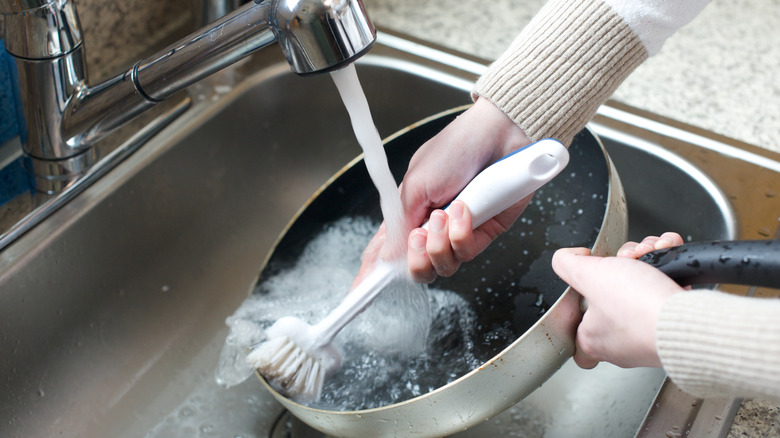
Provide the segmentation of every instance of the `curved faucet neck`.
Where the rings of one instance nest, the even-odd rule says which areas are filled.
[[[64,188],[87,171],[94,163],[93,145],[112,131],[169,96],[227,66],[273,43],[278,41],[293,71],[305,75],[333,70],[353,61],[367,51],[376,39],[376,33],[360,0],[281,0],[252,1],[133,66],[127,71],[95,86],[88,86],[81,27],[73,0],[17,0],[11,4],[4,2],[0,4],[0,13],[5,14],[8,53],[15,56],[26,132],[22,134],[24,152],[41,191],[55,192]]]

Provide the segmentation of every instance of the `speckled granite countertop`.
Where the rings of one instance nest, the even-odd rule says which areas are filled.
[[[645,62],[622,84],[613,97],[617,101],[780,153],[780,44],[780,0],[719,0],[713,2],[692,22],[667,41],[659,54]],[[363,0],[375,24],[471,55],[490,60],[495,59],[543,5],[546,0],[494,0],[490,2],[468,2],[449,0],[423,2],[414,0]],[[745,401],[739,411],[728,434],[728,438],[780,436],[780,405],[759,401]]]
[[[780,152],[780,44],[780,0],[719,0],[713,2],[692,22],[667,41],[660,53],[640,66],[616,92],[613,98],[626,104],[765,148]],[[423,2],[412,0],[364,0],[371,17],[376,24],[479,57],[492,60],[501,53],[543,4],[545,0],[494,0],[490,2],[469,2],[446,0]]]

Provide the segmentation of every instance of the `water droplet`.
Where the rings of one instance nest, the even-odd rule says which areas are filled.
[[[214,431],[215,427],[211,424],[206,423],[200,426],[199,431],[200,429],[201,436],[207,435],[211,435]]]
[[[179,415],[180,418],[187,418],[193,416],[195,412],[194,411],[191,407],[187,406],[185,406],[180,410]]]

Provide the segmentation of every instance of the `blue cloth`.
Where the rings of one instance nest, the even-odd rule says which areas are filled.
[[[30,175],[23,167],[21,162],[22,158],[19,158],[0,170],[0,206],[26,192],[32,192],[32,188],[30,182]]]
[[[15,61],[6,51],[2,40],[0,40],[0,146],[20,134],[19,128],[18,109],[22,107],[18,99],[18,93],[15,93],[16,81],[15,74],[16,70]],[[27,172],[23,168],[20,158],[0,170],[0,206],[24,192],[31,191],[31,186]]]
[[[15,82],[13,73],[15,72],[15,62],[11,56],[6,51],[2,40],[0,40],[0,145],[19,134],[19,125],[17,115],[18,102],[14,92]]]

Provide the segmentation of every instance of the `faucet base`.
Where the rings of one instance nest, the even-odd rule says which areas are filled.
[[[86,174],[96,161],[97,155],[95,148],[92,148],[78,155],[64,159],[56,160],[50,160],[42,159],[28,155],[25,155],[23,160],[24,166],[33,180],[33,185],[36,191],[48,194],[54,194],[60,192],[66,188],[79,178]]]

